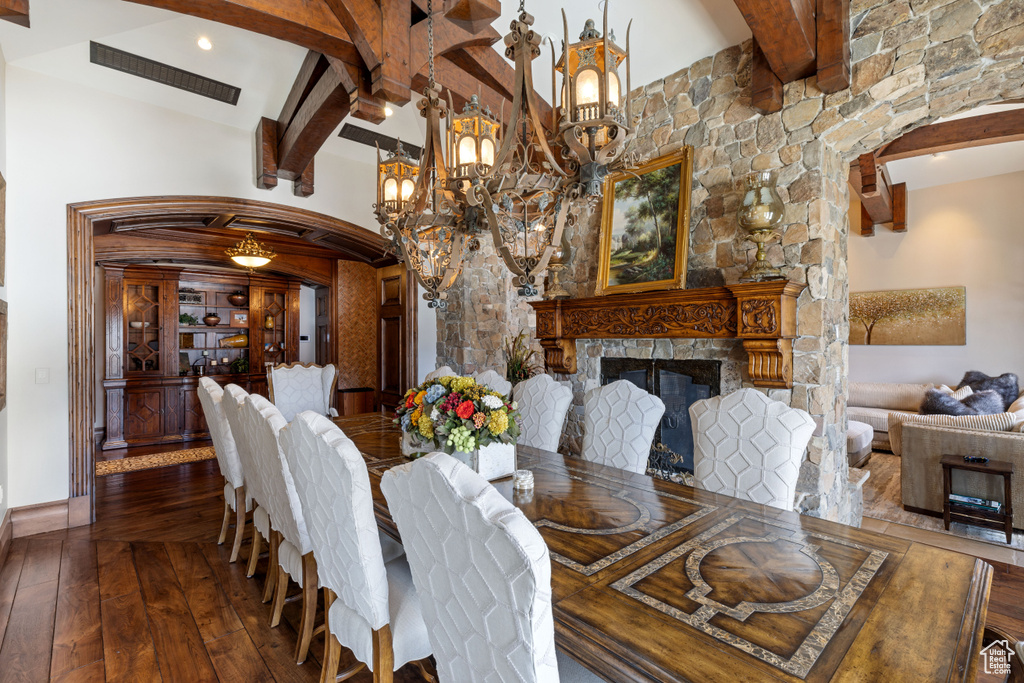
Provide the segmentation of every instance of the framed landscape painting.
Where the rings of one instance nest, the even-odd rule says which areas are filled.
[[[850,345],[966,345],[966,287],[946,287],[941,288],[894,290],[853,293],[849,297],[850,320]]]
[[[677,152],[650,162],[636,169],[609,175],[605,181],[599,259],[598,295],[666,289],[685,288],[689,235],[693,156],[693,147],[687,146]]]

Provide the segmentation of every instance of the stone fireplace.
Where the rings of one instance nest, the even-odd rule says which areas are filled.
[[[689,406],[696,401],[720,394],[722,361],[700,360],[613,358],[602,358],[600,362],[601,385],[620,380],[629,381],[644,390],[661,398],[665,405],[665,413],[655,435],[647,467],[663,476],[681,472],[693,472],[693,439],[689,413]]]

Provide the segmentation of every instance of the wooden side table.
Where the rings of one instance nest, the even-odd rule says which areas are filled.
[[[993,460],[983,463],[965,461],[963,456],[955,455],[944,455],[940,461],[943,468],[943,518],[945,529],[949,530],[951,520],[1004,531],[1008,545],[1012,540],[1012,476],[1014,469],[1013,463]],[[950,501],[952,472],[954,469],[1003,476],[1004,500],[1001,512],[990,512]]]

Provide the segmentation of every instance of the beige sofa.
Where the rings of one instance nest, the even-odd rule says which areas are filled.
[[[851,382],[849,386],[849,394],[847,412],[848,419],[869,424],[875,431],[872,449],[891,450],[889,433],[889,415],[894,412],[898,413],[917,414],[926,390],[934,385],[929,384],[889,383],[873,383]]]
[[[901,474],[902,501],[905,508],[912,511],[942,512],[943,506],[942,466],[938,463],[943,455],[982,455],[994,460],[1015,462],[1015,469],[1011,479],[1013,502],[1013,527],[1024,530],[1024,432],[1018,431],[1024,427],[1023,423],[1016,426],[1014,431],[986,431],[919,424],[905,424],[900,427],[902,443]],[[954,492],[994,500],[1003,500],[1003,478],[953,470],[952,485]]]

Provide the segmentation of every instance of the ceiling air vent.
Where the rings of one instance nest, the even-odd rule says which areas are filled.
[[[382,151],[393,152],[397,149],[398,139],[372,131],[368,129],[346,123],[339,133],[339,137],[350,140],[372,147],[378,145]],[[422,151],[421,147],[403,142],[402,146],[408,156],[412,159],[419,159]]]
[[[90,61],[95,64],[140,77],[232,105],[236,105],[240,94],[240,88],[233,86],[115,48],[94,42],[90,42]]]

